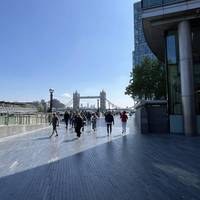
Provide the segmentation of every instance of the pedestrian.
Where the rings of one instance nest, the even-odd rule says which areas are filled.
[[[73,112],[71,111],[70,110],[69,117],[69,122],[72,128],[73,115]]]
[[[93,113],[91,119],[92,127],[92,129],[95,133],[96,129],[97,117],[95,113]]]
[[[87,121],[87,125],[91,125],[91,113],[89,112],[88,111],[86,115]]]
[[[107,133],[108,135],[112,133],[112,123],[114,126],[114,118],[111,112],[109,111],[105,116],[105,120],[107,127]]]
[[[68,112],[66,111],[64,114],[64,120],[66,125],[66,129],[68,129],[68,123],[70,116]]]
[[[124,111],[120,116],[122,124],[122,134],[126,133],[126,128],[128,117],[126,113],[126,111]]]
[[[87,120],[85,115],[84,112],[81,112],[81,116],[83,120],[83,125],[82,130],[84,133],[84,128],[86,124],[86,122]]]
[[[70,117],[71,130],[72,128],[73,130],[75,121],[76,114],[74,113],[72,113]]]
[[[80,114],[77,114],[75,118],[75,124],[74,122],[75,128],[75,132],[77,133],[77,137],[80,138],[81,134],[81,129],[83,126],[83,120]]]
[[[58,119],[57,127],[58,126],[60,125],[60,114],[61,113],[57,112],[56,115]]]
[[[56,135],[54,136],[58,136],[57,130],[58,122],[59,122],[58,118],[55,113],[53,113],[53,117],[52,117],[50,125],[51,124],[52,124],[53,130],[51,135],[50,138],[53,136],[54,132],[56,132]]]

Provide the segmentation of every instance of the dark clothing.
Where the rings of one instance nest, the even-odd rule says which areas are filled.
[[[77,132],[77,137],[80,137],[81,135],[81,127],[76,127],[75,130],[76,134]]]
[[[75,119],[75,124],[74,122],[75,126],[75,132],[77,133],[77,137],[80,137],[81,133],[81,131],[80,131],[83,126],[83,119],[79,116],[78,115]]]
[[[91,113],[89,111],[86,115],[88,125],[92,124],[91,123]]]
[[[56,136],[58,136],[57,132],[58,118],[57,116],[53,116],[51,122],[53,129],[53,131],[50,137],[55,133],[53,132],[56,132]]]
[[[105,121],[107,125],[107,132],[108,134],[112,132],[112,124],[114,124],[114,118],[112,114],[110,113],[108,113],[105,117]]]
[[[112,132],[112,124],[107,124],[107,132],[108,134]]]
[[[128,118],[128,116],[127,115],[123,113],[123,115],[122,113],[120,117],[122,122],[127,122]]]
[[[67,112],[64,114],[64,120],[67,121],[69,120],[70,116]]]
[[[114,123],[114,118],[112,114],[108,114],[105,116],[105,120],[107,124],[109,123],[110,124]]]
[[[92,128],[95,132],[96,128],[97,118],[95,114],[94,116],[92,116],[91,120],[92,124]]]
[[[52,121],[53,122],[51,122],[53,127],[56,127],[58,123],[58,117],[57,116],[53,116]]]
[[[70,116],[66,111],[64,115],[64,119],[66,126],[67,129],[68,127],[68,123]]]

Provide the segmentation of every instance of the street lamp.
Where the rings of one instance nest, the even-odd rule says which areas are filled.
[[[100,110],[99,109],[100,105],[99,107],[99,99],[97,99],[97,112],[99,113]]]
[[[49,90],[50,94],[50,105],[49,112],[52,112],[53,102],[53,94],[54,90],[50,88]]]

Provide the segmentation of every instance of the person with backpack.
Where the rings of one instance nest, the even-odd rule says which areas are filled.
[[[126,133],[126,128],[128,117],[125,110],[124,112],[123,110],[123,112],[120,116],[122,124],[122,134]]]

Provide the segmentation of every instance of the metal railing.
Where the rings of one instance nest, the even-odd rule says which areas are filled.
[[[33,125],[49,123],[49,115],[47,114],[17,114],[1,113],[0,116],[0,123],[1,127],[3,125]]]

